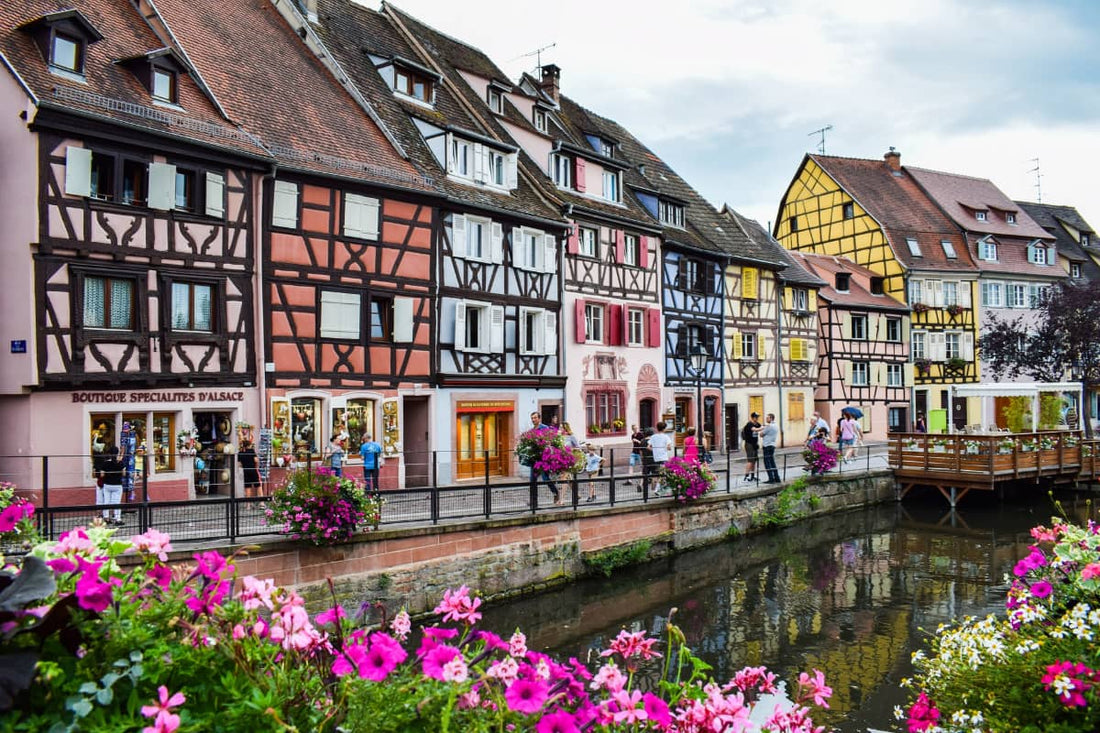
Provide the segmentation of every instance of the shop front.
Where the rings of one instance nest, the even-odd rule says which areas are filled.
[[[490,476],[504,476],[510,474],[510,445],[515,407],[515,400],[456,400],[455,405],[455,478],[460,480]]]

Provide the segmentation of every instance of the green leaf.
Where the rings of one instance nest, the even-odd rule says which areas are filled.
[[[25,556],[22,569],[12,582],[0,594],[0,611],[7,611],[12,612],[23,609],[27,605],[43,600],[51,596],[56,590],[56,584],[53,573],[40,558],[33,556]]]
[[[89,695],[95,693],[98,689],[98,685],[94,682],[85,682],[78,688],[78,692],[84,695]]]
[[[113,700],[113,691],[109,687],[101,690],[96,693],[96,699],[100,704],[105,706],[110,704]]]
[[[93,708],[92,704],[89,700],[81,698],[71,698],[65,705],[79,718],[83,718],[90,714]]]
[[[110,672],[106,674],[100,679],[102,683],[106,688],[110,688],[121,676],[120,674],[114,672]]]

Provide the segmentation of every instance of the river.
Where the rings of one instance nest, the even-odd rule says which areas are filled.
[[[1053,511],[1045,497],[1038,494],[1031,505],[999,503],[991,496],[970,497],[965,506],[952,514],[929,495],[920,503],[894,504],[813,519],[781,530],[743,537],[729,542],[616,572],[610,579],[588,579],[556,590],[486,607],[482,626],[506,635],[518,627],[527,634],[529,646],[565,658],[593,659],[621,629],[644,630],[662,639],[671,608],[693,651],[714,667],[714,677],[723,681],[745,665],[764,665],[789,682],[802,670],[821,669],[834,692],[830,710],[816,714],[814,721],[841,732],[898,729],[893,718],[893,706],[906,704],[906,695],[898,681],[911,674],[910,656],[941,623],[969,615],[984,615],[1004,607],[1005,575],[1027,551],[1031,526],[1049,523]]]

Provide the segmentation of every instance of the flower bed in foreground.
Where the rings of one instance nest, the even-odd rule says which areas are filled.
[[[0,731],[249,731],[535,731],[542,733],[581,731],[815,731],[807,704],[826,705],[831,692],[819,671],[796,680],[793,705],[766,711],[762,725],[748,720],[759,695],[775,690],[777,679],[764,668],[745,668],[725,684],[709,679],[706,665],[691,655],[678,628],[670,622],[666,647],[643,633],[621,632],[591,670],[574,658],[563,662],[529,649],[519,630],[506,639],[478,627],[480,601],[464,587],[448,591],[435,611],[439,621],[423,629],[416,649],[406,643],[412,624],[404,611],[376,627],[360,626],[339,605],[312,617],[297,594],[268,580],[236,576],[233,558],[202,551],[187,568],[166,566],[170,537],[153,530],[125,541],[105,527],[95,526],[69,531],[59,542],[38,545],[18,572],[8,566],[0,577],[0,711]],[[661,664],[661,681],[651,689],[638,689],[634,675],[642,663]],[[141,561],[123,572],[116,558],[133,554]]]

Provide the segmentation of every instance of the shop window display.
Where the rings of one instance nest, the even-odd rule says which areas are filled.
[[[321,407],[320,400],[313,398],[298,398],[291,401],[291,439],[293,443],[294,453],[296,457],[303,460],[310,455],[319,455],[319,428],[321,424]]]
[[[358,455],[362,442],[363,434],[370,433],[377,441],[378,437],[375,430],[375,401],[367,399],[349,399],[345,408],[340,408],[333,410],[332,427],[332,436],[339,436],[342,432],[347,434],[344,447],[347,455],[353,457]]]

